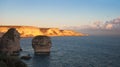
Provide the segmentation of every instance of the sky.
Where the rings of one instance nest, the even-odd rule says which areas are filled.
[[[63,29],[70,29],[78,31],[85,33],[92,34],[94,34],[93,32],[97,32],[95,34],[111,34],[118,35],[120,34],[115,34],[120,32],[119,28],[120,24],[120,19],[119,21],[120,15],[120,0],[0,0],[0,25],[25,25],[29,26],[46,27],[57,27]],[[117,20],[117,24],[116,21],[113,20]]]

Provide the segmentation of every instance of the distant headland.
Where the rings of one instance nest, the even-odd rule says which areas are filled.
[[[0,37],[10,28],[16,28],[17,31],[18,29],[19,34],[20,32],[21,37],[33,37],[37,35],[41,35],[52,36],[85,36],[88,34],[82,34],[84,33],[77,32],[70,30],[62,30],[58,28],[42,28],[31,26],[2,26],[4,25],[0,26]]]

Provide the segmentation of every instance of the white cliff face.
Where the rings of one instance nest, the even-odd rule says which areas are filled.
[[[68,30],[61,30],[57,28],[41,28],[41,31],[44,32],[45,35],[50,36],[85,36],[86,34],[79,33],[74,31]]]
[[[45,35],[47,35],[47,36],[62,36],[64,34],[60,31],[60,29],[57,28],[46,28],[46,29],[45,28],[41,28],[41,31],[44,32]],[[44,29],[45,29],[45,30]],[[43,31],[44,30],[44,31]]]
[[[35,27],[28,27],[30,26],[27,27],[23,26],[25,27],[16,28],[20,33],[22,38],[23,37],[32,37],[38,35],[43,35],[43,34],[40,30],[39,28]]]
[[[0,51],[9,55],[11,55],[15,53],[20,51],[21,47],[20,49],[20,35],[18,31],[14,28],[10,28],[1,38],[0,43]]]
[[[10,28],[12,27],[17,29],[15,30],[18,30],[19,34],[20,32],[21,37],[33,37],[39,35],[53,36],[85,36],[85,34],[79,33],[74,31],[68,30],[61,30],[57,28],[41,28],[29,26],[0,26],[0,33],[4,33]],[[2,35],[3,34],[1,34],[1,35]]]
[[[1,33],[5,33],[9,28],[16,28],[16,30],[20,33],[21,37],[33,37],[37,35],[43,35],[43,34],[40,30],[39,28],[30,26],[0,26],[0,31]]]

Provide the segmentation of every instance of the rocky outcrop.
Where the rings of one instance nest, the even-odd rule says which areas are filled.
[[[29,56],[22,56],[21,59],[25,60],[29,60],[33,57]]]
[[[41,35],[34,37],[32,40],[32,46],[34,50],[35,54],[49,54],[50,52],[51,45],[51,41],[50,37],[46,36],[42,36]]]
[[[8,55],[15,55],[19,53],[17,52],[19,52],[21,48],[20,47],[20,41],[19,43],[20,39],[20,35],[18,31],[14,28],[10,28],[0,39],[0,52],[4,53]]]
[[[16,28],[20,34],[22,38],[23,37],[33,37],[39,35],[53,36],[85,36],[86,34],[79,33],[74,31],[68,30],[61,30],[57,28],[42,28],[30,26],[0,26],[0,34],[2,37],[3,33],[5,33],[9,28],[13,27],[11,28]]]
[[[15,56],[11,56],[5,55],[0,53],[0,67],[28,67],[27,64],[26,64],[22,61],[18,58],[20,57]]]

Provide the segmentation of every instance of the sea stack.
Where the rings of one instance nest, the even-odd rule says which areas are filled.
[[[49,54],[50,53],[51,43],[51,38],[47,36],[39,35],[37,36],[35,36],[32,40],[32,46],[34,50],[35,54],[36,55],[45,54]]]
[[[0,42],[0,53],[4,53],[8,55],[18,55],[21,48],[20,47],[20,35],[18,31],[14,28],[11,28],[1,37]]]

